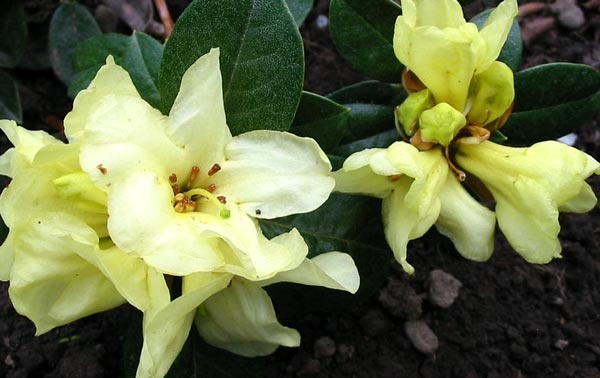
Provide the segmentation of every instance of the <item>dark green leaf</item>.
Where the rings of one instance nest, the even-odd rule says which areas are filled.
[[[30,70],[43,70],[51,68],[48,49],[48,33],[50,22],[50,17],[44,23],[28,23],[28,37],[26,49],[21,59],[18,64],[18,67]]]
[[[570,102],[535,110],[513,113],[506,124],[502,129],[503,134],[508,138],[507,144],[514,145],[529,145],[533,143],[545,140],[556,139],[570,133],[581,126],[587,121],[600,111],[600,92],[582,100]]]
[[[534,67],[520,72],[515,75],[515,111],[501,131],[508,137],[507,144],[526,145],[542,140],[555,139],[573,131],[600,111],[600,72],[589,66],[565,63],[555,63]]]
[[[286,3],[298,27],[300,27],[309,13],[313,6],[314,0],[286,0]]]
[[[223,80],[223,95],[228,124],[234,135],[256,129],[289,130],[300,99],[303,82],[304,62],[302,41],[297,27],[283,0],[260,1],[246,0],[206,0],[192,3],[180,17],[166,45],[160,71],[160,89],[163,113],[168,113],[178,92],[182,76],[189,66],[212,48],[220,47],[220,63]]]
[[[361,283],[359,291],[353,295],[341,291],[290,284],[279,284],[266,287],[276,304],[280,305],[284,311],[331,310],[367,298],[378,291],[388,275],[392,255],[385,243],[381,221],[380,200],[366,197],[338,193],[334,193],[327,202],[318,209],[310,213],[297,215],[271,220],[261,220],[261,225],[266,235],[272,237],[296,228],[300,231],[309,246],[310,256],[332,251],[339,251],[347,253],[352,256],[360,273]]]
[[[17,65],[25,51],[27,38],[27,23],[22,1],[2,1],[0,4],[0,67],[13,67]]]
[[[347,120],[350,109],[339,104],[331,100],[313,93],[307,92],[303,92],[298,109],[290,130],[296,135],[310,137],[316,140],[324,151],[328,151],[335,147],[339,142],[344,134]]]
[[[333,152],[336,155],[343,157],[347,157],[356,152],[369,148],[386,148],[396,141],[400,140],[400,136],[396,129],[391,129],[372,136],[346,144],[338,146]]]
[[[350,113],[348,117],[348,121],[347,130],[341,142],[345,144],[359,140],[379,133],[390,129],[394,129],[395,125],[393,108],[387,106],[372,104],[355,103],[346,105],[351,109]]]
[[[360,103],[385,105],[394,107],[400,104],[407,95],[400,84],[391,84],[373,80],[369,80],[361,82],[339,89],[327,95],[328,98],[339,103],[345,104]]]
[[[94,37],[82,42],[75,55],[75,78],[69,88],[69,95],[74,96],[81,90],[87,87],[100,67],[105,64],[107,55],[112,55],[117,63],[128,71],[140,95],[150,104],[155,107],[160,107],[160,96],[157,88],[159,67],[163,49],[162,45],[152,37],[140,32],[134,32],[130,37],[120,34],[104,34]]]
[[[49,45],[50,61],[55,73],[62,81],[68,85],[73,81],[74,77],[73,57],[76,49],[82,41],[93,36],[101,34],[101,31],[94,18],[84,6],[74,3],[66,3],[59,6],[52,17],[49,32]]]
[[[330,22],[330,30],[331,36],[340,54],[357,70],[373,78],[388,82],[400,82],[403,67],[396,57],[393,50],[393,37],[396,18],[401,14],[401,7],[392,0],[332,0],[329,8]]]
[[[0,119],[10,119],[15,121],[19,124],[22,124],[23,118],[18,88],[16,83],[9,74],[1,70],[0,71]]]
[[[505,43],[500,53],[498,60],[508,65],[513,71],[517,71],[520,67],[523,50],[523,47],[521,31],[517,20],[515,19],[510,30]],[[472,18],[470,21],[476,24],[480,28],[483,26],[493,9],[489,9]]]
[[[600,90],[600,72],[592,67],[586,65],[566,63],[551,63],[530,68],[517,73],[515,77],[515,112],[544,108],[586,98],[594,94]]]

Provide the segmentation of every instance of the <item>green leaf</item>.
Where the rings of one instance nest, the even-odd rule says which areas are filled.
[[[178,92],[182,76],[189,66],[212,48],[220,47],[220,63],[223,81],[223,95],[228,124],[234,135],[256,129],[289,130],[300,99],[303,82],[304,62],[302,41],[297,27],[283,0],[258,1],[250,0],[206,0],[193,2],[180,17],[166,45],[160,69],[160,90],[163,112],[168,113]]]
[[[74,80],[73,57],[76,49],[81,42],[86,39],[102,33],[94,18],[84,6],[74,3],[66,3],[59,6],[53,15],[51,20],[49,32],[49,44],[50,62],[55,73],[65,84],[69,85]]]
[[[292,15],[297,26],[300,27],[309,13],[313,6],[314,0],[286,0],[286,3]]]
[[[338,144],[345,132],[348,115],[350,109],[322,96],[308,92],[303,92],[297,112],[291,127],[290,131],[296,135],[310,137],[316,140],[325,152],[329,151]]]
[[[400,82],[403,67],[396,57],[393,50],[393,37],[396,18],[401,14],[401,7],[392,0],[331,0],[329,12],[331,36],[336,47],[342,56],[357,70],[375,79],[388,82]]]
[[[400,140],[400,136],[397,130],[395,129],[384,131],[382,132],[363,139],[340,145],[334,149],[333,153],[341,157],[347,157],[356,152],[369,148],[386,148],[396,141]]]
[[[508,120],[505,126],[501,129],[508,139],[507,144],[526,145],[539,141],[558,138],[573,131],[600,111],[600,72],[589,66],[569,63],[554,63],[534,67],[520,72],[515,75],[515,110]]]
[[[347,105],[351,110],[348,119],[348,123],[347,130],[341,142],[345,144],[369,137],[378,133],[395,128],[394,115],[393,108],[388,106],[373,104],[356,103]]]
[[[19,124],[22,124],[23,116],[17,84],[9,74],[1,70],[0,71],[0,119],[8,119],[13,120]]]
[[[327,95],[328,98],[339,103],[345,104],[360,103],[385,105],[394,107],[400,104],[406,98],[406,93],[401,84],[391,84],[373,80],[367,80],[337,90]]]
[[[25,50],[27,42],[27,23],[22,1],[4,1],[0,3],[0,67],[13,67],[17,65],[21,58]]]
[[[87,87],[100,67],[105,64],[108,55],[112,55],[117,63],[129,72],[133,82],[141,96],[150,104],[155,107],[160,107],[160,97],[158,89],[158,77],[160,61],[162,56],[163,46],[155,39],[141,32],[135,32],[130,36],[112,33],[93,37],[81,43],[75,54],[75,78],[69,88],[69,95],[73,97],[81,90]]]
[[[332,251],[339,251],[347,253],[352,256],[358,268],[361,279],[359,291],[354,295],[344,292],[329,289],[289,284],[277,284],[266,287],[274,302],[285,311],[300,312],[318,309],[323,310],[332,310],[367,298],[378,292],[387,276],[393,256],[385,243],[381,218],[380,200],[372,198],[338,193],[333,193],[327,202],[318,209],[310,213],[296,215],[270,220],[261,220],[261,227],[267,236],[272,237],[296,228],[303,236],[309,247],[309,257]]]
[[[500,53],[498,60],[508,65],[513,71],[517,71],[519,69],[523,52],[523,45],[521,31],[517,20],[515,19],[510,30],[505,43]],[[470,21],[476,24],[480,30],[489,16],[494,9],[488,9],[472,18]]]

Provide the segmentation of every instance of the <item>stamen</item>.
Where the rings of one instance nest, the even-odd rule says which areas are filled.
[[[217,173],[217,172],[221,170],[221,166],[217,163],[215,163],[208,172],[208,176],[211,176]]]
[[[175,202],[179,202],[183,201],[186,197],[186,195],[182,193],[177,193],[174,198]]]
[[[180,186],[178,184],[174,184],[173,186],[172,184],[172,188],[175,195],[179,194],[181,191]]]
[[[466,173],[458,168],[452,161],[450,157],[449,146],[444,147],[444,153],[448,164],[452,172],[457,179],[461,182],[465,181],[466,177],[467,177]]]
[[[403,175],[391,175],[387,177],[390,182],[395,182],[399,180],[402,176]]]
[[[198,166],[192,166],[190,176],[188,182],[188,187],[191,186],[194,181],[195,181],[199,174],[200,170]]]
[[[220,195],[222,196],[217,196],[217,198],[222,204],[226,204],[227,203],[226,198],[227,197]]]
[[[177,181],[177,175],[174,173],[172,173],[169,177],[169,181],[173,184],[175,184]]]
[[[100,171],[102,175],[106,175],[108,171],[107,170],[104,166],[103,168],[103,164],[98,164],[96,168]]]
[[[206,189],[209,193],[213,193],[216,189],[216,185],[215,184],[211,184],[207,186]]]

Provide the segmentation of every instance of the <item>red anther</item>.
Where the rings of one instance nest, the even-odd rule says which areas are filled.
[[[104,175],[106,175],[108,171],[107,170],[104,166],[103,168],[103,164],[98,164],[96,168]]]
[[[390,175],[392,176],[388,176],[388,178],[390,182],[394,182],[398,181],[401,177],[403,175]]]
[[[180,187],[178,184],[174,184],[173,186],[172,184],[173,193],[176,195],[180,193],[181,192]]]
[[[226,202],[226,197],[221,195],[222,196],[218,196],[216,197],[222,204],[226,204],[227,200]]]
[[[189,178],[188,183],[191,184],[195,181],[199,174],[200,170],[198,166],[193,166],[191,169],[190,177]]]
[[[217,163],[215,163],[208,172],[208,176],[211,176],[215,174],[219,171],[221,170],[221,166]]]
[[[174,184],[175,183],[177,182],[177,175],[174,173],[172,173],[169,177],[169,181]]]
[[[216,190],[216,186],[215,184],[211,184],[207,186],[206,189],[208,192],[212,193]]]
[[[261,215],[262,213],[263,212],[259,209],[256,209],[255,212],[256,215]]]

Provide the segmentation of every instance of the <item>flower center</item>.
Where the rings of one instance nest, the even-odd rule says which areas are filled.
[[[186,184],[182,188],[178,183],[177,175],[173,172],[169,177],[169,181],[173,190],[174,195],[173,204],[175,211],[180,213],[199,212],[203,202],[210,204],[217,209],[220,217],[226,219],[230,217],[231,213],[225,206],[227,202],[226,197],[222,195],[218,195],[213,194],[217,188],[215,184],[209,184],[206,188],[194,187],[194,183],[198,178],[200,171],[199,166],[193,166]],[[210,177],[217,173],[221,168],[219,164],[215,163],[206,174]]]

